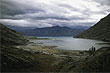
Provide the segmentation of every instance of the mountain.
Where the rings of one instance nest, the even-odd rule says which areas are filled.
[[[1,35],[0,33],[0,56],[1,66],[0,73],[5,72],[3,73],[14,72],[12,73],[17,72],[38,72],[43,71],[48,69],[49,67],[46,60],[46,63],[45,60],[42,60],[40,55],[42,54],[36,54],[31,52],[33,51],[26,50],[22,47],[23,48],[19,48],[16,46],[24,46],[28,43],[29,43],[27,39],[25,37],[14,30],[10,29],[2,24],[0,22],[0,29],[1,27],[0,31]],[[51,58],[50,55],[49,58]],[[49,61],[50,63],[50,60]]]
[[[1,35],[0,36],[1,41],[1,45],[16,45],[25,44],[27,41],[24,36],[14,30],[10,29],[2,24],[0,22],[0,29],[1,27],[0,31]]]
[[[77,36],[74,37],[81,38],[87,38],[94,39],[98,39],[106,41],[110,41],[110,14],[108,15],[100,20],[100,21],[90,28]]]
[[[34,36],[70,36],[77,35],[85,30],[86,29],[74,29],[76,28],[73,29],[69,27],[62,27],[58,26],[54,26],[52,27],[38,28],[27,30],[19,32],[25,35]]]

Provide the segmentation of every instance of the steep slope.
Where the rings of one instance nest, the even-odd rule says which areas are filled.
[[[77,35],[85,30],[83,29],[74,29],[67,27],[54,26],[52,27],[39,28],[27,30],[20,32],[25,35],[36,36],[70,36]]]
[[[68,72],[73,73],[71,72],[76,73],[97,73],[97,72],[101,73],[110,72],[110,47],[103,47],[99,49],[92,54],[90,55],[85,54],[88,56],[82,58],[81,60],[81,57],[77,60],[76,56],[74,59],[70,58],[66,59],[62,62],[58,64],[57,71],[63,72],[67,72],[68,73]],[[90,52],[86,51],[84,52],[88,53]]]
[[[55,57],[54,57],[50,55],[42,54],[38,52],[39,53],[35,53],[28,47],[24,48],[19,46],[26,46],[26,45],[28,42],[23,35],[20,34],[15,31],[8,28],[2,24],[0,24],[0,34],[1,32],[0,39],[1,43],[0,44],[0,54],[1,68],[0,72],[41,72],[45,71],[43,72],[48,71],[52,68],[52,65],[50,64],[53,63],[55,61]],[[48,60],[44,60],[45,57]],[[51,61],[51,63],[49,62]]]
[[[88,56],[85,60],[81,62],[79,66],[81,66],[75,70],[78,70],[76,71],[85,72],[110,72],[110,47],[103,47],[99,49],[92,55]]]
[[[0,22],[0,29],[1,27],[0,31],[1,35],[0,34],[1,41],[1,45],[14,45],[25,44],[27,41],[24,36],[15,31],[8,28],[2,24]]]
[[[50,55],[42,54],[38,53],[34,53],[31,51],[27,51],[22,49],[9,46],[3,46],[2,45],[0,54],[1,56],[1,71],[4,72],[45,72],[52,68],[52,65],[50,65],[54,62],[52,61],[55,61],[55,57],[54,57]],[[45,58],[48,60],[43,59]]]
[[[109,31],[110,27],[110,14],[108,15],[100,20],[100,21],[86,31],[75,37],[80,38],[87,38],[98,39],[104,40],[108,41],[106,40],[110,41],[110,29]]]

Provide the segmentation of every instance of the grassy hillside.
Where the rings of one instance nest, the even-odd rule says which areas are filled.
[[[110,27],[110,14],[108,15],[100,20],[100,21],[90,28],[84,32],[77,36],[75,37],[80,38],[86,38],[99,39],[107,41],[110,41],[110,29],[109,31]]]
[[[87,57],[77,65],[81,66],[79,67],[78,68],[77,66],[76,71],[83,72],[110,72],[110,68],[109,70],[110,66],[110,47],[103,47],[99,49],[95,52],[93,52],[95,53]],[[77,36],[75,37],[80,38],[84,38],[97,39],[106,41],[110,41],[110,14],[108,15],[100,20],[100,21],[90,28],[84,32]]]
[[[2,61],[1,59],[2,72],[46,72],[50,70],[51,68],[52,70],[52,63],[56,60],[55,57],[54,57],[50,55],[43,54],[37,53],[33,53],[30,51],[25,51],[25,50],[13,47],[2,46],[1,49],[2,47],[1,52]]]
[[[54,57],[50,55],[43,54],[37,53],[33,53],[28,47],[27,49],[29,50],[24,50],[24,48],[18,48],[14,46],[21,46],[21,45],[25,46],[26,42],[27,44],[28,42],[25,36],[22,35],[15,31],[8,28],[2,24],[0,24],[0,29],[1,27],[0,31],[1,35],[0,34],[1,42],[1,46],[0,44],[1,50],[0,54],[1,56],[1,68],[2,66],[1,71],[4,72],[39,72],[44,71],[44,72],[49,70],[51,67],[52,69],[51,64],[52,62],[53,63],[55,61],[55,57]],[[50,64],[50,60],[51,62]]]
[[[110,72],[110,47],[105,47],[101,48],[94,53],[93,55],[89,56],[83,61],[80,63],[80,68],[77,70],[84,72]]]
[[[29,40],[26,40],[24,36],[15,31],[8,28],[2,24],[0,22],[0,29],[1,27],[0,31],[1,35],[0,34],[1,41],[1,45],[17,45],[24,44]]]
[[[86,57],[81,58],[83,57],[81,57],[78,59],[77,60],[78,56],[72,59],[73,58],[68,58],[66,59],[62,62],[57,65],[58,66],[56,70],[58,72],[67,72],[82,73],[93,73],[100,72],[101,73],[106,72],[110,72],[110,47],[104,47],[99,49],[91,55],[87,55],[86,53]]]

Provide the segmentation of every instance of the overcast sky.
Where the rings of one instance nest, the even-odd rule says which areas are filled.
[[[7,25],[19,26],[26,27],[49,27],[58,25],[61,26],[70,26],[68,27],[75,26],[91,26],[98,22],[101,18],[105,17],[106,15],[110,13],[110,0],[0,0],[1,6],[1,12],[2,16],[0,18],[0,22]]]

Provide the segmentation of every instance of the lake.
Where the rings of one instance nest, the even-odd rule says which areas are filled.
[[[70,50],[87,50],[93,46],[97,49],[102,48],[100,47],[108,46],[106,45],[101,45],[96,43],[105,43],[107,42],[97,40],[85,39],[78,38],[68,37],[37,37],[40,38],[47,38],[56,39],[54,40],[35,40],[31,42],[40,43],[44,43],[42,44],[34,44],[36,45],[40,45],[53,46],[58,46],[55,48],[59,49]]]

